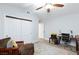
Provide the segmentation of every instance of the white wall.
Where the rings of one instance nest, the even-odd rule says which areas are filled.
[[[69,15],[70,14],[66,15],[60,16],[56,18],[51,17],[53,18],[49,19],[51,18],[47,18],[50,20],[45,20],[45,24],[44,22],[45,26],[45,33],[44,34],[46,38],[49,38],[51,33],[57,33],[57,35],[60,31],[66,33],[64,32],[69,33],[70,33],[70,30],[72,30],[74,35],[75,35],[79,34],[79,26],[78,28],[79,24],[79,14],[73,14]]]
[[[6,35],[10,36],[12,39],[17,40],[22,40],[28,43],[30,42],[34,42],[38,41],[38,18],[34,15],[35,14],[31,12],[31,14],[28,14],[26,13],[27,9],[19,8],[21,7],[12,6],[5,4],[0,4],[0,38],[6,37]],[[13,19],[8,18],[4,17],[7,15],[14,16],[23,18],[27,19],[32,20],[32,22],[24,21]]]

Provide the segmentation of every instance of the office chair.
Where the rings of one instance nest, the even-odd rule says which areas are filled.
[[[62,34],[61,40],[62,38],[62,42],[63,40],[65,44],[66,44],[70,42],[70,34],[66,33],[62,33],[61,36]]]

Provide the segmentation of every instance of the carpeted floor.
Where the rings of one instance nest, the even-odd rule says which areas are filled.
[[[40,41],[35,43],[34,46],[35,44],[35,55],[76,55],[76,52],[75,47],[71,46],[59,45],[55,45],[51,43],[47,43],[49,42],[46,40],[40,40]]]

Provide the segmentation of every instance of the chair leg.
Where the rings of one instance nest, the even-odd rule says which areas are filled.
[[[50,40],[49,38],[49,42],[50,44]]]

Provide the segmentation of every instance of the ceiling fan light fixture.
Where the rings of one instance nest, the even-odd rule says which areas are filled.
[[[46,4],[46,8],[45,6],[46,9],[50,8],[51,10],[52,6],[51,4]]]

